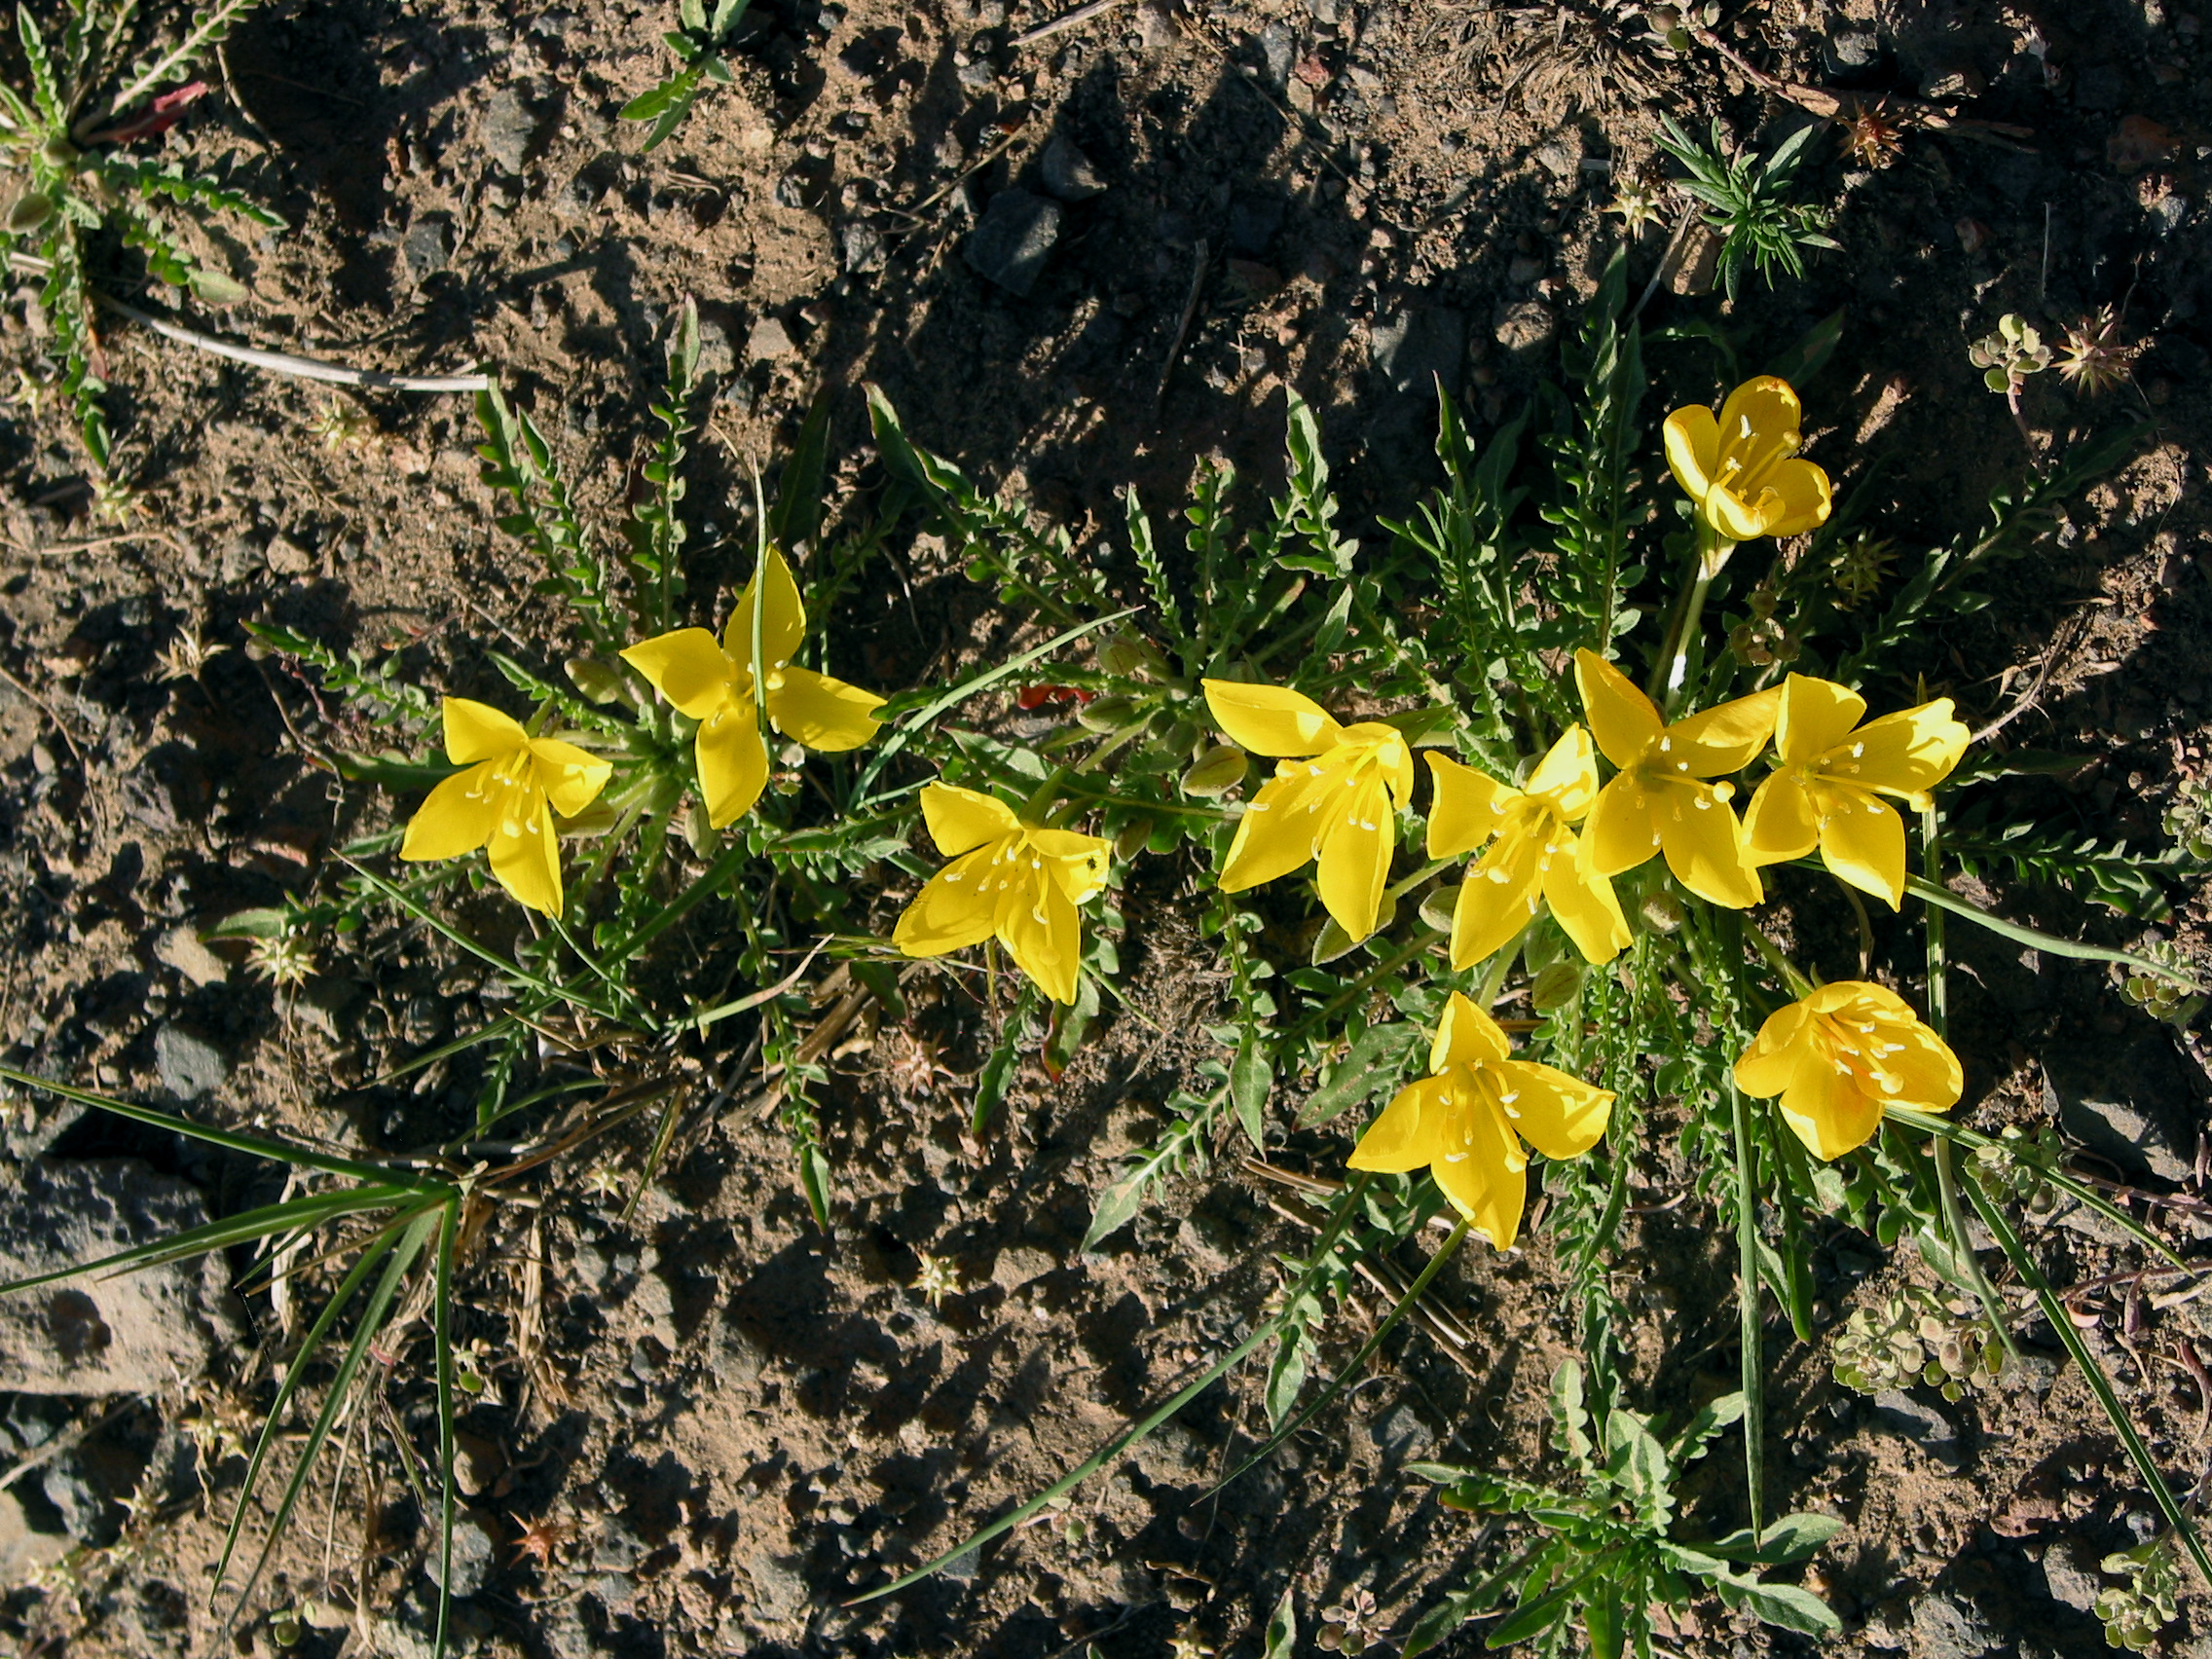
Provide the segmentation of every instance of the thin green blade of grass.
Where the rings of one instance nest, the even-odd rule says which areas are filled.
[[[0,1063],[0,1080],[48,1092],[57,1097],[114,1113],[122,1117],[237,1152],[373,1183],[386,1183],[422,1192],[444,1184],[432,1176],[414,1177],[389,1167],[324,1154],[289,1142],[216,1128],[154,1108],[88,1090]]]
[[[514,1014],[503,1014],[474,1031],[450,1041],[412,1058],[382,1074],[366,1087],[372,1088],[382,1088],[444,1059],[451,1058],[483,1043],[521,1029],[521,1022]]]
[[[2136,954],[2069,940],[1998,917],[1919,875],[1907,873],[1906,888],[1929,904],[1949,911],[2012,941],[2072,959],[2120,964],[2167,981],[2197,994],[2212,994],[2212,988],[2170,966]]]

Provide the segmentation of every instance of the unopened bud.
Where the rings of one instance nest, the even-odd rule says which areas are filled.
[[[1552,964],[1536,976],[1530,989],[1531,1004],[1539,1014],[1550,1014],[1571,1002],[1579,994],[1582,978],[1581,971],[1571,963]]]
[[[589,700],[597,704],[608,704],[624,697],[625,685],[621,673],[611,665],[598,658],[579,656],[569,658],[565,665],[567,675],[577,690]]]
[[[1139,715],[1134,699],[1124,696],[1110,696],[1097,699],[1082,707],[1077,714],[1078,722],[1086,729],[1100,734],[1116,734],[1126,728]]]
[[[1107,639],[1099,645],[1097,653],[1100,666],[1107,674],[1124,678],[1143,674],[1148,668],[1148,654],[1139,643],[1128,636],[1118,634]]]
[[[18,198],[9,207],[6,223],[9,234],[24,235],[40,229],[54,214],[54,203],[51,198],[41,192],[29,192]]]
[[[1660,892],[1648,896],[1642,903],[1640,911],[1642,921],[1649,930],[1659,935],[1670,935],[1678,930],[1684,919],[1684,909],[1679,900],[1668,893]]]
[[[1145,850],[1153,833],[1154,822],[1150,817],[1139,817],[1130,820],[1122,826],[1115,838],[1115,853],[1118,862],[1128,863]]]
[[[67,170],[75,167],[81,158],[81,151],[65,137],[57,134],[48,138],[41,147],[41,157],[47,164],[59,170]]]
[[[1450,934],[1461,889],[1458,884],[1444,884],[1432,891],[1422,902],[1419,913],[1423,925],[1438,932]]]
[[[714,852],[720,838],[710,823],[708,812],[702,803],[694,801],[687,804],[682,817],[682,828],[688,844],[695,855],[705,858]]]
[[[606,834],[614,828],[619,817],[613,805],[602,797],[594,801],[573,817],[561,820],[557,825],[558,835],[570,838],[588,838]]]
[[[1185,794],[1203,799],[1218,798],[1241,783],[1247,775],[1249,762],[1244,751],[1224,745],[1210,748],[1183,773],[1180,788]]]

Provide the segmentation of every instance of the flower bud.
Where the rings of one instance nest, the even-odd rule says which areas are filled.
[[[1117,634],[1104,641],[1098,647],[1097,654],[1100,666],[1107,674],[1123,678],[1144,674],[1150,665],[1147,652],[1140,643],[1128,636]]]
[[[54,214],[54,203],[50,197],[40,192],[29,192],[16,199],[7,212],[6,226],[9,233],[15,235],[25,235],[40,229]]]
[[[56,134],[48,138],[41,147],[40,155],[47,164],[59,170],[69,170],[75,167],[81,159],[81,152],[64,136]]]
[[[603,795],[589,804],[574,817],[559,820],[556,833],[565,838],[589,838],[605,834],[613,829],[618,820],[618,814],[613,804]]]
[[[1082,707],[1077,714],[1078,722],[1086,729],[1096,733],[1110,735],[1123,731],[1139,717],[1135,701],[1127,696],[1110,696],[1097,699]]]
[[[1425,898],[1419,907],[1419,916],[1423,925],[1441,933],[1450,933],[1461,888],[1459,884],[1447,883],[1439,886]]]
[[[1670,893],[1656,892],[1645,898],[1640,908],[1640,915],[1645,926],[1655,934],[1671,935],[1681,926],[1685,912],[1680,901]]]
[[[1154,829],[1154,821],[1148,817],[1136,817],[1124,823],[1115,836],[1115,853],[1117,861],[1124,863],[1130,862],[1146,849]]]
[[[611,665],[598,658],[578,656],[568,659],[565,666],[568,677],[578,691],[593,703],[605,705],[622,698],[625,690],[623,676]]]
[[[1581,971],[1572,963],[1559,962],[1547,967],[1535,977],[1530,989],[1531,1004],[1539,1014],[1551,1014],[1570,1003],[1579,992],[1582,978]]]
[[[1185,794],[1203,799],[1217,798],[1243,782],[1249,767],[1248,757],[1240,749],[1224,745],[1210,748],[1183,773],[1180,788]]]

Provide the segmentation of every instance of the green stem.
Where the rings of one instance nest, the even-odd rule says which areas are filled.
[[[2212,988],[2168,965],[2123,951],[2075,941],[2001,918],[1949,892],[1940,883],[1907,873],[1905,888],[1933,908],[1939,908],[1963,917],[1998,936],[2052,954],[2079,960],[2117,963],[2173,983],[2196,994],[2212,993]]]
[[[1744,1422],[1747,1487],[1751,1529],[1754,1536],[1763,1532],[1763,1368],[1761,1348],[1760,1279],[1757,1228],[1757,1182],[1747,1099],[1730,1077],[1726,1085],[1731,1104],[1734,1150],[1737,1166],[1740,1339],[1742,1351],[1740,1374],[1746,1408]]]
[[[1749,938],[1762,958],[1784,980],[1794,998],[1806,997],[1816,988],[1815,983],[1787,959],[1770,939],[1755,925],[1747,930]]]
[[[1659,658],[1660,671],[1649,688],[1670,720],[1681,701],[1690,646],[1697,634],[1710,587],[1728,560],[1737,544],[1720,538],[1701,517],[1697,520],[1696,568],[1693,581],[1674,621],[1666,645]]]

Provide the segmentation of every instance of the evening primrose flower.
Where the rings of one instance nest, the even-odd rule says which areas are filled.
[[[932,877],[899,919],[892,940],[907,956],[934,957],[997,937],[1018,967],[1055,1002],[1074,1003],[1083,943],[1077,906],[1104,888],[1111,843],[1102,838],[1027,823],[991,795],[933,782],[920,793],[925,822],[940,851],[954,861]]]
[[[1673,412],[1664,423],[1664,441],[1670,466],[1678,484],[1697,505],[1702,540],[1732,544],[1761,536],[1787,536],[1812,530],[1827,519],[1830,503],[1830,482],[1821,466],[1796,457],[1800,444],[1800,401],[1786,381],[1768,374],[1747,381],[1730,393],[1717,415],[1709,407],[1695,404]]]
[[[1820,987],[1768,1018],[1733,1069],[1738,1088],[1754,1096],[1779,1096],[1782,1118],[1817,1157],[1830,1161],[1868,1141],[1891,1105],[1942,1113],[1956,1104],[1963,1091],[1963,1072],[1955,1054],[1937,1034],[1920,1021],[1905,1001],[1877,983],[1839,980]]]
[[[1584,1153],[1605,1133],[1614,1095],[1548,1065],[1512,1059],[1505,1033],[1466,996],[1452,992],[1432,1044],[1431,1075],[1400,1090],[1361,1138],[1349,1160],[1350,1168],[1382,1172],[1407,1172],[1426,1166],[1453,1205],[1498,1249],[1509,1248],[1516,1238],[1526,1198],[1524,1140],[1548,1159],[1565,1160]]]
[[[564,899],[553,813],[572,819],[600,794],[611,773],[611,764],[566,741],[535,736],[508,715],[482,703],[450,695],[441,701],[445,746],[450,761],[468,768],[437,784],[407,825],[400,858],[417,862],[450,859],[488,846],[491,871],[518,902],[558,919]]]
[[[1244,891],[1316,862],[1319,896],[1332,918],[1355,941],[1374,933],[1396,839],[1396,812],[1410,802],[1415,777],[1410,748],[1397,728],[1372,721],[1344,726],[1312,701],[1287,688],[1205,679],[1202,683],[1213,717],[1226,736],[1255,754],[1285,758],[1244,810],[1216,884],[1225,892]]]
[[[1589,963],[1609,962],[1632,939],[1610,880],[1591,867],[1585,845],[1568,826],[1583,819],[1600,790],[1591,735],[1577,724],[1563,735],[1518,791],[1433,751],[1425,755],[1434,785],[1426,846],[1431,859],[1453,858],[1496,837],[1459,889],[1451,929],[1451,965],[1463,970],[1490,956],[1514,938],[1536,912],[1540,896]]]
[[[1792,674],[1783,686],[1775,733],[1778,768],[1757,788],[1745,813],[1744,830],[1753,863],[1763,865],[1804,857],[1818,847],[1829,871],[1854,886],[1899,905],[1905,883],[1905,836],[1899,814],[1879,795],[1898,796],[1918,811],[1927,805],[1926,792],[1955,769],[1971,737],[1968,727],[1954,719],[1951,699],[1943,698],[1861,724],[1867,706],[1861,696],[1838,683]]]
[[[677,630],[632,645],[619,654],[682,713],[700,722],[694,743],[696,767],[711,826],[719,830],[751,810],[765,787],[769,768],[768,748],[757,719],[762,702],[774,729],[811,751],[847,752],[869,741],[879,724],[873,713],[885,700],[840,681],[793,665],[805,631],[805,610],[793,573],[781,551],[771,546],[764,552],[762,568],[741,596],[720,643],[703,627]],[[755,613],[757,606],[759,652],[768,665],[757,691],[755,682]]]
[[[1583,833],[1592,869],[1608,877],[1638,866],[1662,850],[1672,873],[1686,889],[1715,903],[1741,909],[1763,902],[1763,886],[1748,853],[1741,825],[1727,803],[1734,793],[1731,784],[1707,781],[1743,768],[1768,741],[1777,716],[1781,691],[1773,687],[1667,724],[1654,704],[1605,660],[1584,647],[1575,654],[1576,681],[1598,748],[1618,770],[1593,803]]]

